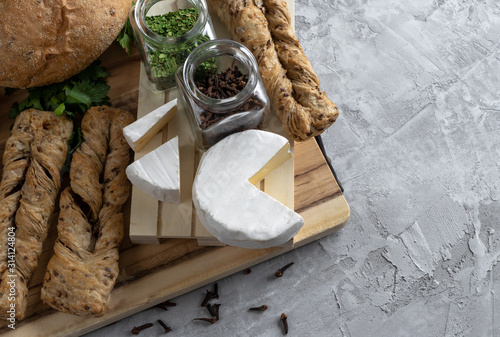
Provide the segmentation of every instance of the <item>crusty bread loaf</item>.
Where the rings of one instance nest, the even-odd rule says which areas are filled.
[[[278,116],[288,134],[296,140],[305,140],[320,134],[336,121],[338,110],[335,104],[329,100],[325,93],[320,90],[319,81],[296,36],[290,24],[290,15],[286,2],[282,0],[266,0],[258,1],[236,0],[206,0],[230,32],[231,38],[244,44],[256,57],[261,77],[270,99],[271,108]]]
[[[87,111],[82,120],[82,132],[84,140],[80,147],[73,155],[70,171],[70,186],[61,193],[59,219],[57,227],[58,236],[54,246],[54,254],[48,264],[41,293],[41,300],[58,310],[84,316],[88,315],[101,316],[107,310],[111,292],[119,272],[118,264],[119,248],[124,233],[122,207],[129,197],[130,185],[124,172],[130,161],[130,149],[123,135],[122,129],[134,120],[131,114],[123,110],[106,107],[93,107]]]
[[[3,157],[3,171],[0,186],[0,242],[2,246],[0,257],[0,316],[8,315],[7,310],[14,305],[16,318],[21,319],[25,317],[27,309],[28,283],[38,264],[38,259],[42,252],[42,246],[47,236],[49,218],[55,207],[56,200],[61,184],[60,171],[65,161],[68,148],[68,140],[72,133],[73,123],[65,117],[57,117],[53,112],[30,109],[22,112],[16,119],[11,135],[8,139]],[[15,263],[11,262],[10,254],[14,257]],[[14,244],[9,238],[15,237]],[[9,235],[9,231],[14,231],[14,235]]]
[[[49,0],[43,1],[17,0],[15,1],[0,1],[0,86],[19,88],[26,88],[45,85],[60,82],[78,73],[84,69],[104,52],[118,35],[125,22],[132,0]]]

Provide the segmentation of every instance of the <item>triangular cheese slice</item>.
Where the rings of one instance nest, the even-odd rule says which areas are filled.
[[[147,194],[156,199],[165,202],[180,203],[180,183],[179,160],[179,153],[178,136],[176,136],[153,151],[147,154],[127,167],[126,172],[128,178],[132,184]]]
[[[247,248],[265,248],[282,245],[295,236],[305,222],[300,215],[260,190],[253,185],[292,156],[287,139],[277,134],[259,130],[248,130],[228,136],[213,146],[202,156],[193,185],[193,200],[199,219],[208,231],[220,241],[227,244]]]
[[[145,115],[141,118],[130,124],[123,129],[123,134],[130,147],[136,152],[140,151],[175,115],[177,110],[177,99],[174,99]]]

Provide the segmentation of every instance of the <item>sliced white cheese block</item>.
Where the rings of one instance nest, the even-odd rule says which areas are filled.
[[[301,216],[254,186],[258,182],[266,175],[291,157],[288,140],[277,134],[259,130],[248,130],[228,136],[212,147],[202,156],[193,185],[192,195],[199,219],[208,231],[220,241],[227,244],[245,248],[265,248],[281,245],[293,238],[303,225],[304,221]]]
[[[130,147],[136,152],[141,150],[144,146],[148,142],[175,116],[177,109],[177,99],[174,99],[142,117],[124,128],[123,131],[124,136]]]
[[[165,202],[180,203],[180,183],[179,160],[179,152],[178,137],[176,136],[153,151],[147,154],[127,167],[126,172],[127,176],[131,183],[147,194],[156,199]]]

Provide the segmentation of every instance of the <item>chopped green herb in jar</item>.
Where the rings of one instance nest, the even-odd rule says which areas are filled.
[[[160,47],[149,49],[149,59],[152,81],[156,84],[156,88],[160,90],[168,89],[175,86],[175,72],[179,66],[183,64],[189,53],[199,45],[210,39],[208,35],[199,34],[193,37],[174,45],[167,45]],[[156,34],[166,37],[179,37],[189,32],[195,25],[199,17],[198,12],[196,8],[186,8],[164,14],[163,15],[151,16],[145,18],[147,26]],[[198,71],[210,73],[216,72],[215,60],[208,60],[199,66]]]
[[[187,8],[185,9],[180,9],[174,12],[170,12],[162,15],[152,16],[146,17],[145,20],[148,27],[157,34],[166,37],[177,37],[183,35],[193,28],[197,20],[199,15],[196,8]]]

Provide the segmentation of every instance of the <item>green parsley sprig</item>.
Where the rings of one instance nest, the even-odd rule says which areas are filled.
[[[134,44],[133,29],[130,21],[128,17],[127,17],[126,21],[119,34],[117,38],[117,40],[120,45],[126,52],[129,55]],[[132,1],[132,5],[136,4]]]
[[[74,119],[78,115],[83,114],[86,110],[92,106],[103,105],[110,105],[108,94],[110,87],[107,85],[105,80],[109,75],[104,68],[99,66],[100,61],[94,61],[90,66],[78,74],[65,81],[45,86],[37,87],[28,89],[29,95],[22,101],[14,106],[9,112],[9,118],[15,119],[20,112],[29,108],[34,108],[39,110],[52,111],[58,116],[65,114]]]
[[[92,106],[110,105],[110,100],[107,95],[110,88],[106,83],[106,79],[110,74],[101,66],[98,60],[78,74],[65,81],[45,86],[37,87],[28,89],[28,96],[22,101],[14,106],[9,112],[9,118],[14,119],[24,110],[31,108],[47,111],[52,111],[59,116],[65,114],[78,123],[81,116]],[[63,168],[63,172],[69,171],[72,154],[80,145],[82,141],[82,136],[81,129],[75,125],[72,137],[68,140],[69,145],[69,149],[65,164]],[[9,88],[5,88],[6,95],[12,93],[13,89]]]

